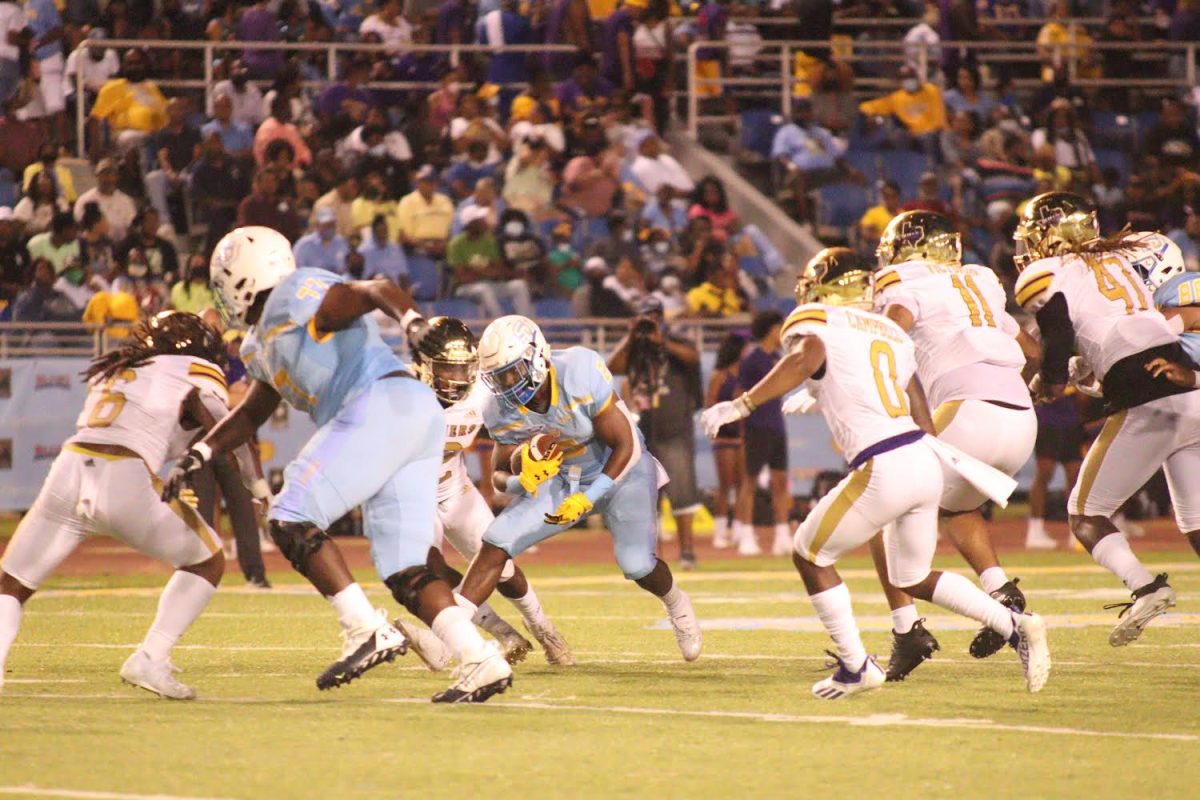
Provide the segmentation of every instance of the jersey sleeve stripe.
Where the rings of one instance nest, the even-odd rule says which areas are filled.
[[[189,367],[188,374],[192,377],[199,377],[208,379],[220,385],[222,389],[227,389],[227,383],[224,375],[217,369],[198,364],[194,364]]]
[[[1048,289],[1053,281],[1054,274],[1048,273],[1036,277],[1026,282],[1024,286],[1019,289],[1016,294],[1016,299],[1019,305],[1024,306]]]
[[[895,272],[888,272],[876,278],[874,289],[877,292],[881,292],[902,281],[899,274]]]
[[[825,311],[813,311],[791,317],[785,324],[780,334],[785,334],[799,326],[804,324],[819,325],[827,325],[827,317]]]
[[[307,327],[307,331],[313,340],[318,344],[323,344],[329,341],[334,335],[333,331],[327,332],[323,334],[319,333],[315,323],[315,316],[309,320]]]
[[[296,327],[294,322],[288,321],[274,326],[262,334],[261,341],[265,343],[269,342],[281,334]]]

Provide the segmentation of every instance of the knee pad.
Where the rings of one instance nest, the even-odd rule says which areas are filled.
[[[419,603],[418,598],[421,591],[431,583],[440,580],[438,576],[424,564],[405,569],[386,578],[384,582],[396,600],[415,616],[418,616]]]
[[[270,523],[270,534],[276,545],[297,572],[308,578],[308,563],[310,558],[319,551],[329,538],[327,532],[319,530],[313,535],[308,535],[308,531],[313,530],[312,526],[304,523],[272,521]]]

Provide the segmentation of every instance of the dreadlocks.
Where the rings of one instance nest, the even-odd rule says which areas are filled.
[[[189,355],[207,360],[219,366],[225,364],[224,351],[219,334],[196,315],[186,312],[166,311],[137,323],[126,340],[116,349],[95,359],[83,374],[84,380],[89,382],[96,378],[106,379],[123,369],[133,369],[147,364],[153,357],[161,355]]]

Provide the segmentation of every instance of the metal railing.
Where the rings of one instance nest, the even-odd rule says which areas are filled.
[[[108,350],[108,340],[104,330],[79,323],[61,323],[5,322],[0,324],[0,359],[52,357],[94,357]]]

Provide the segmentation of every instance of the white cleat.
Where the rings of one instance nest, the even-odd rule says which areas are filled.
[[[1058,548],[1058,542],[1044,532],[1028,533],[1025,542],[1025,549],[1038,551],[1043,550],[1053,550]]]
[[[737,551],[739,556],[750,557],[762,555],[762,550],[759,544],[755,530],[752,527],[749,531],[740,537],[737,546]]]
[[[835,659],[829,666],[837,666],[837,670],[830,676],[814,684],[812,688],[813,696],[820,699],[833,700],[876,689],[882,686],[886,680],[886,674],[873,656],[868,656],[861,668],[856,672],[850,670],[841,659],[830,651],[825,651]]]
[[[376,609],[376,614],[357,627],[344,632],[344,646],[341,658],[325,670],[316,680],[317,688],[322,691],[347,684],[360,677],[369,670],[383,663],[391,662],[398,656],[407,653],[408,642],[404,634],[389,622],[383,609]]]
[[[794,537],[789,533],[776,533],[772,547],[772,555],[777,556],[790,556],[794,550]]]
[[[1104,606],[1108,609],[1121,607],[1120,620],[1110,634],[1109,642],[1112,647],[1124,646],[1136,640],[1144,629],[1154,618],[1163,614],[1176,604],[1176,595],[1167,582],[1167,573],[1157,575],[1151,583],[1136,590],[1132,594],[1133,602]]]
[[[409,650],[417,655],[430,671],[439,672],[448,668],[453,657],[452,653],[438,637],[430,630],[416,623],[410,622],[397,618],[392,623],[408,641]]]
[[[494,695],[505,692],[512,684],[512,668],[494,643],[488,642],[485,647],[479,660],[465,663],[456,668],[453,674],[454,684],[446,690],[436,694],[430,699],[435,703],[482,703]]]
[[[676,614],[670,615],[670,621],[674,631],[681,654],[686,662],[692,662],[698,659],[702,650],[702,633],[693,609],[689,596],[681,590],[680,610]]]
[[[1045,622],[1041,615],[1030,613],[1014,613],[1013,618],[1018,640],[1015,646],[1024,671],[1028,692],[1037,693],[1045,686],[1051,672],[1051,659]]]
[[[196,695],[193,689],[175,678],[174,673],[180,671],[167,659],[159,661],[152,660],[143,650],[138,650],[126,660],[120,670],[120,678],[127,684],[144,689],[167,699],[180,700],[188,700],[195,699]]]
[[[718,528],[714,533],[712,541],[712,546],[716,549],[727,549],[734,545],[731,529],[728,525],[724,528]]]
[[[536,639],[543,649],[547,663],[553,666],[575,666],[576,664],[573,654],[565,640],[550,621],[546,620],[543,624],[531,625],[526,621],[524,625],[529,632]]]

